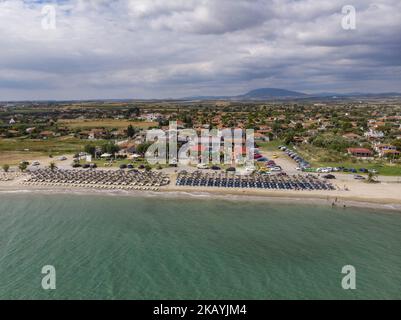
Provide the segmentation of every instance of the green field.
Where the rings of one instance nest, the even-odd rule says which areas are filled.
[[[86,120],[75,119],[71,120],[58,120],[58,125],[65,126],[71,129],[92,129],[97,128],[120,129],[126,129],[130,125],[137,128],[144,129],[148,129],[149,127],[153,127],[158,126],[158,122],[144,122],[124,120],[106,119],[100,119]]]
[[[354,168],[358,170],[364,168],[369,170],[374,169],[378,171],[380,175],[389,176],[401,176],[401,164],[392,164],[385,160],[361,160],[354,158],[352,158],[348,155],[333,151],[329,151],[309,145],[295,148],[291,148],[306,160],[310,162],[313,168],[324,167],[337,167]],[[328,159],[333,159],[332,161],[328,161]]]
[[[45,154],[55,154],[72,153],[82,151],[86,142],[87,141],[79,139],[72,137],[63,137],[59,138],[55,138],[47,140],[35,139],[23,139],[19,138],[11,139],[0,139],[0,152],[12,151],[15,152],[37,152]]]
[[[11,139],[0,139],[0,164],[5,164],[14,165],[19,163],[20,161],[40,157],[52,155],[57,156],[68,154],[74,154],[84,150],[84,146],[88,141],[78,139],[73,137],[62,137],[60,138],[55,138],[47,140],[33,139],[23,139],[19,138]]]
[[[280,146],[284,145],[282,140],[275,140],[268,142],[264,142],[256,141],[256,143],[262,151],[277,151],[279,146]]]

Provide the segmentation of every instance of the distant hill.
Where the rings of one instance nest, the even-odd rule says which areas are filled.
[[[310,99],[314,100],[322,98],[326,99],[347,98],[345,99],[360,98],[380,98],[401,97],[401,93],[357,93],[359,92],[351,93],[344,93],[324,92],[312,94],[307,94],[300,92],[277,88],[261,88],[250,91],[245,94],[234,96],[199,96],[187,97],[180,100],[245,100],[243,101],[250,100],[248,101],[255,100],[259,101],[262,100],[275,100],[306,99]]]
[[[263,88],[259,89],[253,90],[245,94],[238,97],[239,98],[246,100],[254,100],[252,99],[261,100],[267,100],[279,98],[279,99],[290,98],[296,98],[305,97],[308,95],[307,94],[299,92],[286,90],[284,89],[272,88]]]
[[[299,98],[303,98],[308,96],[307,94],[299,92],[282,89],[276,88],[259,88],[261,89],[256,89],[249,92],[245,94],[234,96],[197,96],[182,98],[188,100],[269,100],[280,99]]]

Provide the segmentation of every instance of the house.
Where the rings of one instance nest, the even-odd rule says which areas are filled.
[[[373,152],[371,150],[364,148],[348,148],[347,150],[349,154],[350,154],[356,157],[361,158],[366,158],[371,157],[373,156]]]
[[[269,141],[269,138],[264,135],[264,134],[257,132],[255,133],[254,134],[254,140],[257,141]]]
[[[390,155],[395,155],[398,151],[397,152],[397,147],[389,144],[378,144],[375,147],[375,151],[380,155],[378,156],[382,157]],[[395,153],[393,152],[396,151]]]
[[[95,140],[103,138],[106,134],[104,130],[102,129],[93,129],[89,132],[88,139],[91,140]]]
[[[369,131],[364,133],[364,136],[370,139],[379,139],[384,138],[384,133],[380,131],[376,131],[371,129]]]
[[[42,131],[41,133],[40,131],[40,135],[43,139],[47,139],[53,137],[54,137],[55,133],[52,131]]]
[[[342,136],[342,137],[348,140],[353,141],[358,140],[362,137],[357,134],[353,133],[347,133]]]
[[[140,119],[150,122],[154,122],[163,119],[163,116],[159,113],[147,113],[149,114],[145,114],[141,115]]]
[[[396,158],[400,157],[401,153],[400,151],[396,150],[383,150],[382,154],[381,152],[381,157],[388,158]]]
[[[122,129],[118,130],[111,132],[111,135],[116,138],[123,138],[127,136],[127,134],[126,130]]]
[[[16,122],[12,117],[9,122],[10,125],[12,125],[16,123]]]
[[[300,143],[298,144],[303,143],[307,143],[307,139],[306,139],[303,137],[298,136],[294,136],[293,141],[296,143]]]

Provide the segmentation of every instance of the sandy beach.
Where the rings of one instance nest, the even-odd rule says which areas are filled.
[[[336,180],[335,183],[339,190],[326,191],[316,190],[312,191],[290,190],[214,188],[212,187],[183,187],[175,185],[175,178],[172,174],[172,183],[167,186],[160,187],[158,191],[125,190],[113,189],[102,189],[100,190],[87,187],[83,187],[44,185],[29,185],[23,184],[24,176],[15,179],[10,181],[0,181],[0,193],[38,192],[39,193],[67,193],[84,195],[91,194],[142,196],[193,198],[193,197],[214,198],[225,200],[235,200],[270,201],[290,203],[314,203],[342,208],[347,207],[360,207],[385,209],[401,211],[401,184],[393,182],[384,182],[372,184],[359,181],[353,181],[349,179],[340,180]],[[345,185],[348,190],[343,190]]]

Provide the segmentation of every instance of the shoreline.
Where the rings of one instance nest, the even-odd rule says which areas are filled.
[[[377,209],[401,213],[401,199],[387,198],[368,198],[359,196],[349,191],[331,191],[323,194],[321,191],[290,191],[246,189],[208,188],[186,187],[181,187],[173,186],[163,187],[158,191],[125,190],[121,189],[106,189],[100,190],[91,188],[77,187],[51,186],[35,186],[0,183],[0,196],[3,194],[22,194],[27,193],[48,194],[67,194],[80,196],[95,195],[139,197],[155,197],[167,199],[197,199],[212,200],[235,201],[255,201],[292,204],[311,204],[334,207],[332,209],[360,208]]]

